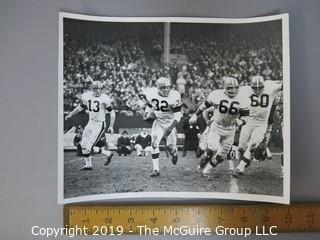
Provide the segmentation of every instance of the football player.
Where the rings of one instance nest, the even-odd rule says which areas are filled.
[[[115,119],[115,113],[111,105],[111,100],[106,94],[102,93],[102,83],[98,81],[93,81],[92,83],[91,90],[82,94],[81,99],[81,103],[71,112],[66,116],[66,120],[70,118],[76,114],[86,109],[89,113],[89,120],[83,131],[82,139],[81,143],[82,151],[85,161],[85,166],[81,170],[92,170],[92,153],[99,153],[103,154],[107,156],[105,163],[105,166],[109,164],[113,155],[111,151],[106,150],[97,146],[95,146],[97,142],[105,132],[106,126],[105,119],[107,111],[110,115],[110,124],[108,130],[109,133],[113,133],[113,127]]]
[[[191,117],[190,122],[196,121],[199,114],[205,109],[214,106],[215,108],[212,121],[209,130],[207,138],[207,147],[205,155],[202,157],[206,160],[203,162],[210,162],[205,167],[203,171],[203,176],[208,177],[210,170],[222,162],[223,162],[230,150],[234,141],[234,137],[236,129],[236,125],[240,126],[245,124],[244,120],[241,119],[242,116],[247,116],[249,113],[248,106],[248,98],[239,94],[238,92],[239,86],[238,82],[235,78],[229,77],[224,77],[223,82],[224,89],[215,90],[210,93],[206,101],[200,105],[195,114]]]
[[[273,102],[278,92],[281,91],[283,86],[281,82],[273,81],[269,80],[265,81],[262,76],[254,76],[251,80],[251,86],[245,86],[240,89],[245,92],[248,97],[249,95],[250,103],[250,108],[249,115],[247,119],[247,123],[242,129],[240,135],[239,144],[240,162],[236,168],[232,175],[236,177],[244,174],[244,168],[249,166],[250,164],[251,155],[263,140],[268,126],[268,120]]]
[[[182,116],[181,111],[181,98],[180,93],[175,90],[171,89],[171,84],[169,79],[164,77],[160,77],[156,82],[156,88],[151,88],[147,89],[144,95],[147,105],[145,112],[144,119],[147,121],[154,119],[152,127],[151,135],[152,141],[151,139],[153,170],[150,177],[156,177],[160,176],[159,163],[159,145],[162,138],[166,138],[166,144],[169,151],[172,157],[172,162],[175,166],[178,160],[177,141],[177,135],[176,126],[179,122]]]

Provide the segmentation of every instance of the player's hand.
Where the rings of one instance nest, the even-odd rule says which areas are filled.
[[[113,127],[109,127],[107,131],[107,133],[113,134],[114,132],[114,131]]]
[[[198,115],[194,114],[190,117],[189,122],[191,124],[195,124],[197,121],[197,116]]]
[[[237,117],[234,121],[235,125],[239,127],[240,127],[246,124],[246,123],[243,119],[239,119]]]
[[[65,120],[67,120],[71,118],[71,115],[69,114],[65,116]]]

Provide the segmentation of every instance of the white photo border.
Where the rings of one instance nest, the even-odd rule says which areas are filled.
[[[290,204],[290,143],[291,145],[290,136],[290,59],[289,36],[289,14],[287,13],[269,16],[246,18],[202,18],[180,17],[108,17],[60,12],[59,14],[58,69],[58,161],[58,203],[63,204],[118,199],[139,199],[143,200],[150,199],[157,200],[161,199],[166,200],[186,199],[190,200],[203,199],[215,199],[238,200]],[[283,180],[283,196],[276,196],[252,194],[232,193],[202,192],[143,192],[121,193],[116,193],[93,195],[71,198],[64,198],[64,172],[63,139],[63,71],[63,35],[64,31],[63,26],[63,20],[66,18],[78,20],[83,20],[99,22],[154,22],[164,23],[168,22],[173,23],[212,23],[235,24],[256,23],[277,20],[282,20],[282,38],[283,72],[283,94],[284,114],[283,123],[284,121],[283,134],[284,173]]]

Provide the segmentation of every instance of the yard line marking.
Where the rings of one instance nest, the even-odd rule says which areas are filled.
[[[238,183],[238,179],[234,178],[231,174],[230,179],[230,188],[229,192],[232,193],[237,193],[239,192]],[[228,160],[229,166],[229,170],[232,170],[233,172],[234,168],[234,164],[232,160]]]
[[[78,157],[80,158],[77,158],[69,160],[65,160],[64,163],[65,164],[66,164],[78,161],[82,160],[84,158]]]

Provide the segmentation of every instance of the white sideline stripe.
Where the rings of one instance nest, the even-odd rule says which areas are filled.
[[[64,164],[66,164],[78,161],[82,160],[84,158],[79,157],[79,158],[72,159],[64,162]]]
[[[230,188],[229,192],[232,193],[238,193],[239,191],[238,184],[238,180],[231,175],[230,178]],[[233,170],[232,171],[234,170],[234,164],[232,160],[228,160],[229,166],[229,170]]]

